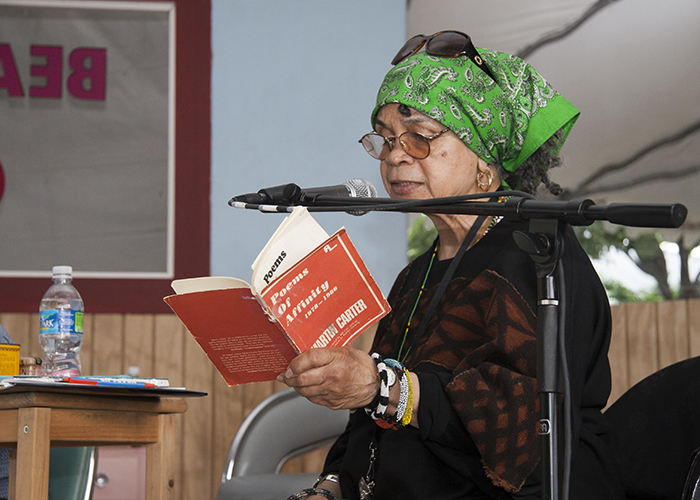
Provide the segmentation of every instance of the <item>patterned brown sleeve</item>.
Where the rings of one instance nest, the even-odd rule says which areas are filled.
[[[513,286],[504,278],[493,272],[485,272],[469,285],[472,303],[464,306],[468,309],[467,319],[481,326],[482,343],[466,355],[454,371],[456,377],[447,387],[448,395],[480,452],[486,474],[494,484],[510,492],[518,491],[539,462],[540,452],[538,437],[539,403],[536,390],[536,315]]]
[[[457,279],[449,287],[429,328],[429,336],[415,354],[416,358],[430,361],[453,371],[454,379],[446,388],[447,394],[480,453],[486,474],[494,484],[510,492],[518,491],[539,462],[540,456],[537,434],[539,415],[539,403],[536,391],[536,315],[512,284],[494,271],[485,271],[472,281]]]

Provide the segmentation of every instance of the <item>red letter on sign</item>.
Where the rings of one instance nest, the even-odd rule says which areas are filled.
[[[106,88],[106,49],[97,49],[81,48],[73,50],[69,57],[69,63],[74,72],[69,76],[67,84],[69,93],[78,99],[105,100]],[[89,91],[83,84],[86,80],[90,80]],[[88,58],[91,62],[88,69],[85,63]]]
[[[39,46],[31,45],[31,56],[46,56],[46,64],[43,66],[32,65],[30,74],[33,76],[42,76],[46,77],[46,83],[44,87],[34,86],[30,86],[29,93],[31,97],[61,98],[62,72],[62,47],[58,46]]]
[[[9,44],[0,44],[0,67],[2,67],[2,76],[0,76],[0,88],[7,88],[9,96],[18,97],[22,97],[24,96],[16,66],[12,52]]]

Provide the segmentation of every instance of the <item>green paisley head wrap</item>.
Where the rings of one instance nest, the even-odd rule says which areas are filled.
[[[552,153],[558,153],[580,113],[572,104],[552,88],[550,84],[525,61],[509,54],[483,49],[477,49],[496,78],[496,83],[466,56],[447,58],[431,56],[423,51],[403,60],[388,72],[379,91],[371,119],[374,128],[379,109],[387,103],[402,103],[423,113],[449,128],[474,152],[487,163],[500,165],[509,172],[513,172],[534,152],[561,128],[561,139]]]

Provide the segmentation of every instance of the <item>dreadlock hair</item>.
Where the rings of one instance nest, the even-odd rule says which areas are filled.
[[[556,152],[561,142],[562,132],[560,129],[543,144],[521,165],[513,172],[509,172],[499,165],[495,165],[500,178],[505,180],[511,188],[534,195],[541,183],[544,185],[547,191],[556,196],[562,193],[563,189],[556,183],[550,180],[548,173],[550,169],[558,167],[562,165],[562,160]]]

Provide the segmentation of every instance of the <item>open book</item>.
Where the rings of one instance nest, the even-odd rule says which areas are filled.
[[[253,263],[252,286],[240,279],[228,277],[207,277],[177,280],[171,284],[176,293],[164,299],[182,321],[230,386],[252,382],[274,380],[297,354],[316,347],[344,346],[390,311],[390,307],[343,228],[330,237],[303,207],[297,207],[281,224]]]

